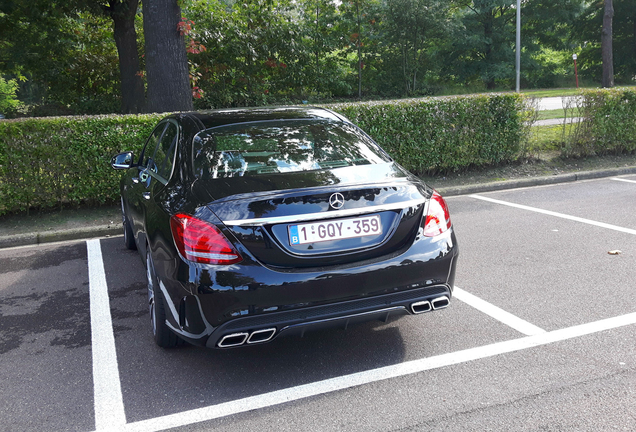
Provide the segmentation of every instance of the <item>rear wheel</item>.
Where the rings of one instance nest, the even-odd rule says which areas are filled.
[[[123,199],[122,197],[121,202],[122,217],[124,236],[124,243],[127,249],[133,250],[137,249],[132,228],[129,222],[125,213]]]
[[[150,316],[152,330],[155,341],[160,347],[167,348],[171,348],[180,344],[180,340],[177,335],[172,332],[166,323],[165,302],[161,289],[158,285],[151,253],[148,246],[146,264],[147,270],[148,292],[148,301]]]

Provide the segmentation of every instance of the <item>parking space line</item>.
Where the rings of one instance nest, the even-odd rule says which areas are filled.
[[[469,195],[469,197],[493,203],[543,214],[579,222],[599,227],[613,230],[634,235],[636,235],[636,230],[617,226],[605,223],[560,213],[542,209],[509,202],[490,198],[474,194],[473,195]]]
[[[99,238],[87,241],[89,281],[92,348],[95,418],[96,430],[118,430],[126,424],[126,420],[120,381],[107,286],[100,242]]]
[[[544,333],[546,331],[500,308],[477,297],[455,286],[453,293],[453,297],[454,297],[470,306],[514,329],[527,336],[531,336]]]
[[[636,183],[636,181],[634,180],[625,179],[621,178],[611,178],[611,180],[618,181],[626,182],[631,183]]]
[[[174,428],[282,404],[375,382],[409,375],[426,371],[532,348],[626,326],[636,324],[636,312],[625,315],[540,334],[474,348],[406,362],[289,388],[197,409],[127,424],[120,430],[134,432],[151,432]]]

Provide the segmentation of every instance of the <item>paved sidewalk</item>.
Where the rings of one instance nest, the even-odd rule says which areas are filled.
[[[58,220],[65,217],[54,214],[41,218],[36,227],[26,224],[9,229],[5,227],[0,230],[0,248],[4,248],[53,242],[100,237],[123,236],[118,206],[85,210],[90,216],[76,217],[72,220]],[[595,170],[547,176],[531,177],[509,180],[458,186],[438,187],[437,190],[444,196],[452,196],[518,188],[561,183],[630,174],[636,174],[636,166],[628,167]]]
[[[538,110],[548,110],[563,109],[563,104],[564,100],[569,101],[575,97],[571,96],[569,97],[551,97],[539,98],[539,103]]]
[[[570,124],[568,123],[580,122],[582,118],[580,117],[573,117],[569,118],[566,118],[566,119],[561,118],[541,120],[536,121],[533,125],[534,126],[544,126],[561,125],[564,123],[564,119],[566,124]]]

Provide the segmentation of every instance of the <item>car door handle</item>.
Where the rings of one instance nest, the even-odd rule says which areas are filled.
[[[147,200],[151,199],[150,198],[150,192],[143,192],[142,194],[143,198],[145,198]]]
[[[134,184],[138,184],[139,183],[139,179],[138,177],[134,177],[131,179]]]

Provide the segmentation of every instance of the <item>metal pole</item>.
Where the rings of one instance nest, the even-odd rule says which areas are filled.
[[[521,0],[517,0],[516,7],[516,92],[518,93],[520,90],[520,68],[521,46]]]
[[[576,86],[578,90],[579,88],[578,76],[577,67],[577,56],[576,54],[572,54],[574,55],[572,56],[574,61],[575,74]]]

